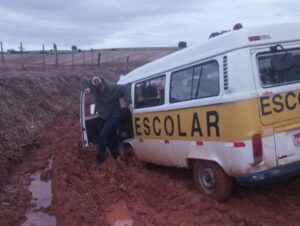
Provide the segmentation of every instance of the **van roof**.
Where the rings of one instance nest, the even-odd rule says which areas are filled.
[[[276,43],[284,41],[293,41],[300,40],[300,23],[287,23],[283,24],[266,25],[257,27],[250,27],[223,33],[223,34],[207,40],[203,42],[181,50],[144,65],[132,71],[125,76],[122,76],[118,83],[121,84],[126,84],[149,77],[162,74],[172,69],[172,70],[208,58],[234,50],[241,48],[260,45]]]

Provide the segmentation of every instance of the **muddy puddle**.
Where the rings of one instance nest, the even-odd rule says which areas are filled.
[[[26,214],[27,220],[21,226],[37,226],[41,225],[46,226],[57,226],[56,218],[43,211],[43,209],[48,208],[52,203],[52,196],[53,198],[52,189],[52,180],[44,181],[41,178],[42,173],[52,169],[52,159],[50,159],[47,168],[40,172],[37,172],[31,175],[31,182],[27,189],[31,192],[32,196],[31,204],[34,206],[28,210]]]
[[[122,201],[120,201],[118,202],[112,206],[111,210],[106,213],[106,219],[110,226],[131,226],[133,225],[133,221],[130,217],[127,209],[127,205],[126,202]]]

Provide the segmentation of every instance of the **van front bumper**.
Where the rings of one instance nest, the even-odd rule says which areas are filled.
[[[299,161],[292,163],[284,165],[283,165],[260,172],[247,174],[244,174],[236,177],[237,180],[240,185],[246,185],[244,186],[250,185],[266,183],[280,181],[289,177],[294,176],[298,174],[300,174],[300,161]]]

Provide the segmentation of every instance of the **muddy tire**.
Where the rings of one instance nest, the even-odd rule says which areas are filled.
[[[123,146],[122,160],[124,160],[126,164],[132,166],[136,167],[140,167],[141,165],[141,164],[138,160],[133,148],[132,147],[131,145],[127,145],[127,144]]]
[[[206,195],[220,202],[222,202],[229,198],[232,192],[233,185],[233,181],[231,177],[226,174],[220,166],[216,163],[209,161],[196,161],[194,165],[193,176],[194,182],[198,190],[202,191]]]

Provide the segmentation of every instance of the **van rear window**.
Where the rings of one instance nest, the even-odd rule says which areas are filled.
[[[300,49],[283,49],[279,51],[273,51],[261,53],[257,54],[257,59],[259,68],[260,80],[262,87],[268,87],[300,82]]]

